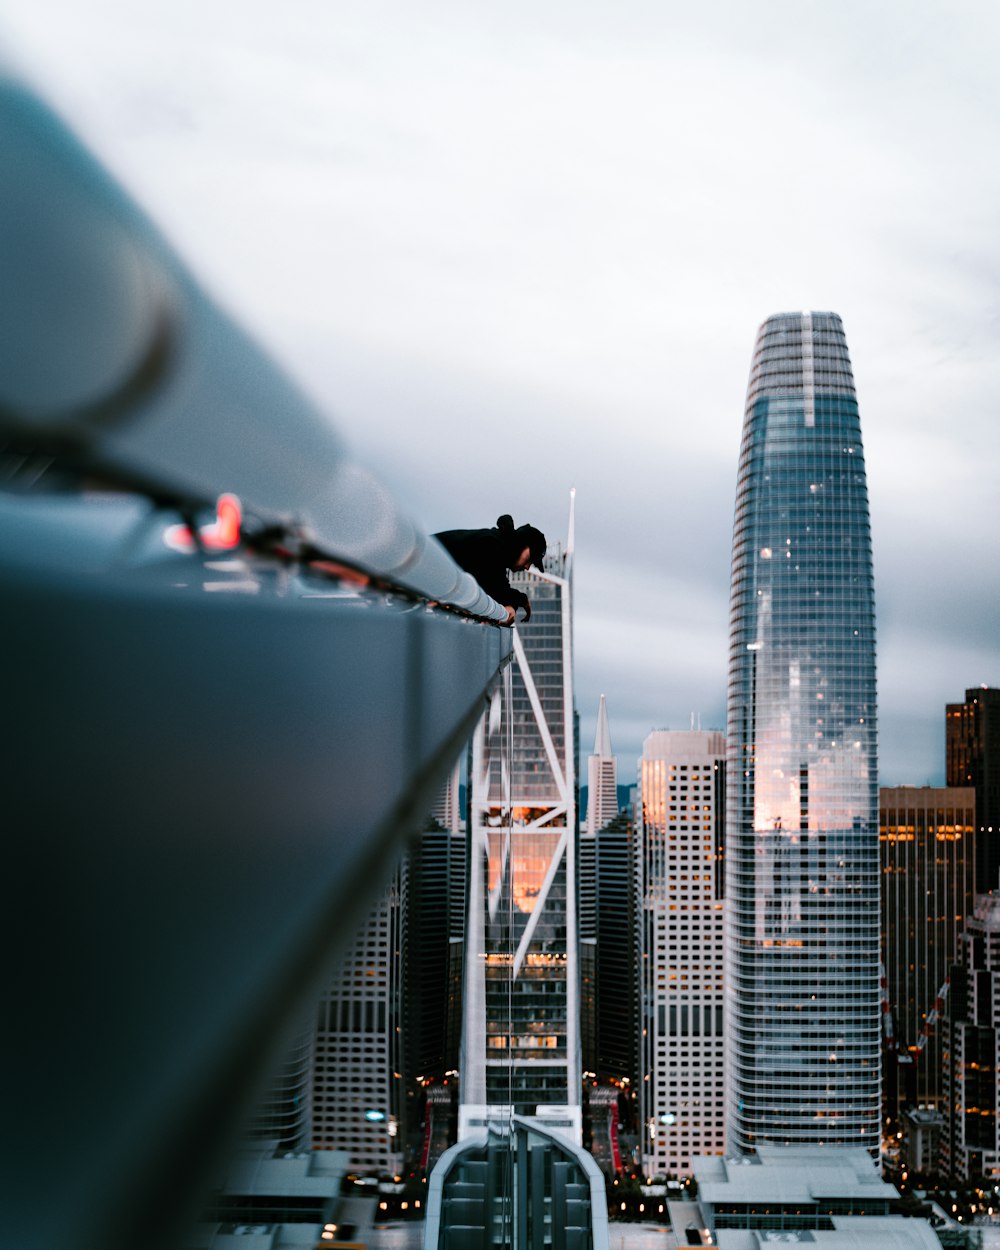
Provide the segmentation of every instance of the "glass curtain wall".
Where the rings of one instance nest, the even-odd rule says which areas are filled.
[[[874,599],[866,478],[858,406],[842,323],[833,313],[791,313],[768,318],[758,333],[747,400],[739,465],[733,545],[730,623],[727,837],[727,1147],[752,1154],[759,1142],[863,1145],[875,1152],[879,1138],[879,872]]]
[[[580,1137],[579,1003],[575,895],[576,816],[575,729],[572,695],[569,588],[566,556],[558,547],[546,559],[546,572],[516,575],[533,604],[530,623],[517,626],[512,667],[474,741],[470,769],[470,882],[460,1132],[473,1131],[497,1107],[524,1115],[554,1117]]]

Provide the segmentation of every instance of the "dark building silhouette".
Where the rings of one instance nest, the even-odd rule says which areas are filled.
[[[408,903],[405,927],[403,1045],[407,1098],[407,1151],[411,1161],[429,1170],[442,1150],[457,1137],[457,1087],[452,1073],[457,1070],[461,1031],[462,936],[464,913],[466,850],[465,833],[432,820],[409,851]]]
[[[948,786],[971,786],[975,789],[977,826],[976,853],[976,889],[984,894],[1000,887],[1000,688],[983,687],[966,689],[965,702],[946,705],[946,778]]]
[[[952,969],[951,991],[946,1009],[944,1038],[946,1113],[946,1130],[942,1156],[944,1171],[960,1177],[972,1178],[984,1175],[1000,1179],[1000,1012],[1000,894],[980,896],[962,938],[961,962]]]
[[[622,812],[595,834],[596,886],[597,910],[596,921],[596,1075],[600,1082],[629,1080],[633,1084],[638,1066],[638,1003],[636,853],[634,825],[629,812]]]
[[[906,1107],[939,1108],[943,1098],[939,1033],[931,1017],[951,967],[958,959],[961,934],[974,903],[974,873],[975,803],[972,789],[903,786],[880,789],[880,847],[882,882],[882,952],[893,1022],[892,1045],[887,1048],[885,1111],[894,1123]]]

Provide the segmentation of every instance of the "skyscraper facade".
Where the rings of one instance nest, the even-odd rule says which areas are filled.
[[[599,959],[597,935],[598,922],[597,897],[599,833],[618,815],[617,776],[617,760],[612,752],[606,700],[602,693],[599,703],[594,749],[587,762],[587,811],[585,825],[581,826],[579,840],[579,930],[581,981],[582,1064],[585,1070],[597,1074],[600,1066],[598,1036],[603,1021],[598,1014],[598,977],[602,966]],[[622,1027],[628,1027],[629,1021],[622,1021]]]
[[[408,1106],[404,1117],[407,1153],[430,1169],[443,1149],[455,1141],[457,1116],[456,1082],[450,1078],[459,1064],[461,977],[461,936],[464,925],[465,867],[466,851],[464,831],[445,827],[432,816],[427,828],[414,839],[407,854],[407,890],[405,914],[402,1030],[404,1079]]]
[[[958,958],[960,937],[974,900],[975,795],[972,789],[904,786],[880,789],[879,811],[882,882],[882,942],[888,997],[893,1019],[893,1049],[888,1058],[898,1066],[895,1073],[887,1072],[887,1096],[893,1096],[896,1105],[887,1107],[887,1114],[894,1119],[905,1106],[939,1108],[943,1099],[939,1034],[927,1024],[952,965]]]
[[[544,572],[525,571],[511,578],[530,596],[532,619],[515,627],[513,663],[503,687],[474,735],[469,772],[469,887],[461,1064],[460,1137],[479,1131],[493,1108],[511,1107],[519,1114],[536,1115],[581,1140],[581,1065],[577,896],[576,716],[572,699],[571,556],[555,543],[546,557]]]
[[[949,786],[971,786],[975,789],[977,830],[976,841],[976,864],[977,890],[982,894],[1000,889],[1000,689],[987,687],[967,689],[964,703],[948,704],[946,708],[946,781]]]
[[[642,854],[641,981],[642,1049],[640,1091],[642,1169],[647,1176],[689,1173],[693,1155],[721,1153],[725,1148],[724,1081],[723,899],[722,884],[726,742],[719,731],[655,731],[647,737],[639,764],[640,803],[639,825]]]
[[[339,961],[319,1005],[313,1083],[313,1149],[348,1151],[352,1169],[368,1172],[402,1171],[403,1145],[400,1128],[404,1106],[403,1063],[400,1011],[403,967],[402,939],[407,887],[407,868],[405,858],[367,921]]]
[[[752,1155],[759,1143],[860,1145],[878,1150],[880,1103],[879,1004],[879,869],[874,600],[867,490],[857,401],[843,327],[837,314],[804,312],[773,315],[758,332],[748,390],[738,473],[731,581],[727,790],[727,1149]]]
[[[634,1087],[639,1064],[638,1030],[639,1008],[639,905],[641,870],[636,825],[628,810],[621,812],[595,835],[596,919],[596,1055],[595,1074],[599,1081]]]

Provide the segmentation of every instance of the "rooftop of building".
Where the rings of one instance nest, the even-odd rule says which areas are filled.
[[[318,1224],[245,1224],[202,1224],[196,1229],[190,1242],[190,1250],[275,1250],[313,1248],[320,1240],[324,1229]]]
[[[814,1203],[826,1198],[869,1199],[887,1201],[898,1197],[898,1190],[880,1179],[871,1156],[862,1147],[831,1147],[779,1146],[761,1143],[756,1156],[696,1156],[691,1162],[702,1202],[713,1205],[769,1202],[777,1204]]]
[[[877,1245],[880,1250],[940,1250],[940,1241],[927,1221],[899,1216],[834,1216],[832,1230],[756,1230],[727,1229],[718,1231],[716,1243],[720,1250],[760,1250],[777,1242],[813,1245],[816,1250],[866,1250]]]
[[[697,1229],[702,1235],[702,1244],[711,1244],[711,1236],[708,1229],[704,1228],[703,1217],[700,1204],[696,1201],[676,1200],[669,1200],[667,1204],[668,1215],[678,1246],[691,1244],[687,1236],[687,1229]]]
[[[228,1164],[225,1177],[218,1187],[224,1194],[292,1195],[306,1197],[323,1197],[340,1192],[341,1181],[349,1170],[350,1152],[325,1150],[287,1153],[269,1149],[243,1150]],[[250,1250],[246,1244],[241,1242],[245,1250]]]
[[[943,1126],[945,1119],[941,1112],[933,1109],[919,1108],[917,1109],[905,1109],[902,1114],[905,1120],[917,1126],[925,1126],[932,1127]]]
[[[988,894],[978,895],[976,899],[974,914],[975,919],[990,929],[1000,929],[1000,892],[994,890]]]

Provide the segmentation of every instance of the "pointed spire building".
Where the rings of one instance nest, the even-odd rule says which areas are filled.
[[[617,815],[619,810],[617,795],[617,760],[612,751],[605,696],[601,694],[600,699],[594,750],[588,761],[588,801],[586,833],[595,834]]]

